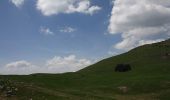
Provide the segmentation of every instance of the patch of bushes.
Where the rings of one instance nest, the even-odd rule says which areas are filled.
[[[117,66],[115,68],[115,72],[126,72],[132,70],[131,67],[131,65],[129,64],[117,64]]]

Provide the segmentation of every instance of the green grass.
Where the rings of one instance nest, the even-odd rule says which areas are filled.
[[[37,74],[21,76],[0,76],[4,78],[11,80],[19,87],[19,91],[17,94],[17,98],[20,100],[25,100],[29,98],[33,98],[33,100],[170,100],[170,56],[164,57],[165,53],[170,53],[170,40],[168,40],[163,42],[149,45],[145,45],[134,49],[128,52],[114,57],[108,58],[86,68],[79,71],[75,73],[55,74]],[[114,67],[120,63],[129,63],[132,67],[132,71],[127,72],[123,73],[114,72]],[[126,93],[124,93],[117,87],[126,86],[128,89]]]

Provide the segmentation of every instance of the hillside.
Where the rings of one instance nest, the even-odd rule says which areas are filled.
[[[113,70],[116,65],[116,64],[123,63],[128,63],[133,65],[134,71],[137,68],[142,68],[141,70],[145,71],[149,71],[149,69],[145,70],[144,67],[149,68],[151,68],[151,70],[154,70],[152,66],[148,67],[146,66],[151,65],[157,65],[154,67],[158,66],[157,64],[169,63],[170,57],[168,56],[166,57],[167,54],[170,54],[170,40],[165,40],[167,41],[159,42],[161,43],[150,44],[138,47],[126,53],[116,56],[103,60],[97,63],[82,70],[79,72],[96,73],[100,72],[104,73],[107,72],[107,73]]]
[[[20,76],[1,76],[1,79],[6,80],[10,80],[12,84],[18,88],[18,91],[16,95],[8,98],[9,99],[14,100],[14,98],[17,100],[24,100],[28,99],[39,100],[170,100],[170,95],[169,97],[170,91],[170,39],[162,42],[158,43],[141,46],[134,49],[126,53],[120,55],[105,59],[97,63],[79,71],[75,73],[55,74],[36,74]],[[117,64],[130,64],[132,70],[127,72],[116,72],[114,71]],[[0,94],[2,95],[0,98],[7,98],[3,96],[3,93]]]

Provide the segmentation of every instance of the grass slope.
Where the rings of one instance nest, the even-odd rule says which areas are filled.
[[[142,46],[134,49],[126,53],[113,57],[103,60],[97,63],[79,71],[75,73],[55,74],[36,74],[21,76],[0,76],[3,78],[11,80],[16,87],[20,88],[15,98],[21,100],[25,100],[31,98],[34,100],[170,100],[170,56],[168,56],[168,52],[170,55],[170,40],[166,40],[166,41],[158,43],[147,45]],[[129,63],[132,67],[132,71],[127,72],[123,73],[114,72],[114,67],[120,63]],[[126,91],[123,90],[119,87],[126,87]],[[9,100],[13,100],[13,97],[10,97]]]

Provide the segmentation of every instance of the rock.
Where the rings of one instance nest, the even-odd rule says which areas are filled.
[[[15,88],[15,91],[18,91],[18,88]]]
[[[124,86],[121,86],[117,88],[123,93],[127,93],[128,91],[128,87]]]
[[[3,90],[4,89],[4,85],[0,85],[0,90]]]

